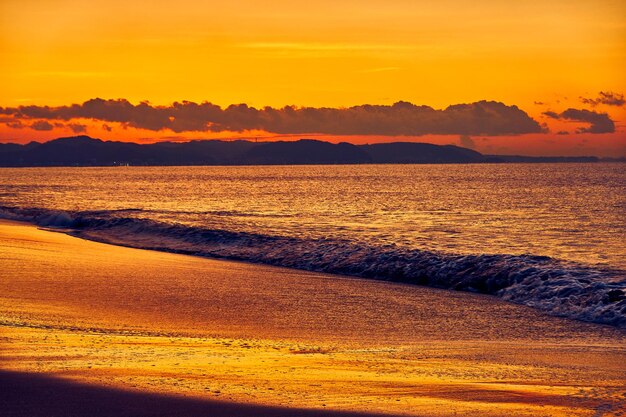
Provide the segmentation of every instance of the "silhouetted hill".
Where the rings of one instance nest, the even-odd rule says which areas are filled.
[[[366,145],[355,145],[347,143],[335,144],[316,140],[304,139],[292,142],[265,142],[259,143],[240,140],[234,141],[200,140],[181,143],[165,142],[144,145],[126,142],[103,141],[85,136],[78,136],[58,139],[44,143],[32,142],[26,145],[10,144],[0,144],[0,166],[97,166],[132,165],[245,165],[315,164],[413,163],[477,163],[520,162],[593,162],[599,159],[594,157],[540,157],[483,155],[475,151],[457,146],[402,142]]]
[[[61,138],[49,142],[30,145],[0,144],[0,166],[94,166],[131,165],[213,165],[229,163],[256,144],[245,141],[194,141],[182,143],[166,142],[142,145],[134,143],[123,142],[103,141],[85,136]]]
[[[456,163],[483,162],[484,156],[478,152],[472,150],[451,145],[438,145],[423,143],[398,142],[394,143],[388,143],[368,145],[362,145],[361,148],[371,156],[373,163],[405,163],[409,164],[422,163]]]
[[[286,164],[340,164],[371,163],[371,157],[362,149],[355,145],[347,143],[331,144],[331,143],[314,140],[303,139],[295,142],[273,142],[258,144],[239,157],[238,161],[243,164],[273,165]]]

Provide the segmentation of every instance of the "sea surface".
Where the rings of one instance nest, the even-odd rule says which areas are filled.
[[[78,236],[123,245],[240,260],[492,294],[554,314],[626,327],[626,165],[617,163],[582,164],[351,165],[336,166],[145,167],[0,169],[0,217],[32,221],[42,226],[61,227]]]

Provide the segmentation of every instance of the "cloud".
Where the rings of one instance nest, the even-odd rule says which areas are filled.
[[[254,42],[240,45],[238,46],[248,49],[274,50],[285,51],[312,51],[316,52],[323,51],[336,51],[343,52],[366,51],[413,51],[419,48],[413,45],[386,44],[378,43],[365,43],[361,42],[357,43],[320,43],[298,42]]]
[[[71,123],[66,126],[69,128],[75,133],[85,133],[86,131],[87,126],[82,124],[72,123]]]
[[[553,111],[545,111],[547,112],[543,112],[542,114],[553,119],[559,119],[560,117],[561,116],[557,113]]]
[[[362,73],[376,73],[383,72],[396,71],[401,70],[401,67],[380,67],[376,68],[372,68],[366,69],[359,71]]]
[[[18,120],[14,122],[7,122],[5,123],[7,127],[14,129],[22,129],[26,127],[28,127],[22,123],[22,122]]]
[[[572,121],[590,123],[589,127],[578,128],[576,133],[611,133],[615,132],[615,124],[606,113],[600,113],[584,109],[576,109],[570,108],[559,114],[551,111],[544,112],[543,114],[554,119],[568,120]]]
[[[53,130],[54,126],[48,122],[44,120],[40,120],[42,121],[37,121],[33,122],[30,126],[31,129],[39,131],[48,131]]]
[[[477,146],[476,145],[473,139],[468,135],[461,135],[459,138],[459,142],[461,146],[468,148],[473,149]]]
[[[613,106],[623,106],[626,102],[623,94],[619,94],[611,92],[603,92],[601,91],[596,99],[580,97],[581,102],[594,106],[601,104]]]
[[[69,128],[72,132],[77,133],[85,133],[87,129],[87,125],[76,123],[69,123],[67,124],[59,122],[55,122],[51,123],[45,120],[39,120],[35,121],[29,125],[25,124],[19,119],[11,119],[9,120],[0,120],[0,122],[4,122],[7,127],[15,129],[19,129],[30,128],[37,131],[50,131],[55,128]]]
[[[259,109],[243,104],[236,104],[223,108],[212,103],[176,102],[169,106],[154,106],[145,101],[135,105],[124,99],[108,100],[97,98],[78,104],[57,107],[43,106],[22,106],[10,108],[0,108],[0,114],[12,115],[16,119],[40,119],[55,120],[90,119],[105,123],[118,122],[125,128],[131,127],[156,131],[168,129],[177,133],[191,131],[233,131],[260,130],[280,134],[302,134],[311,133],[347,135],[423,135],[427,134],[458,135],[505,135],[543,132],[542,127],[526,113],[514,105],[510,106],[496,101],[481,101],[473,103],[452,105],[440,111],[427,106],[419,106],[406,102],[398,102],[392,105],[363,105],[344,108],[322,108],[288,106],[281,108],[266,107]]]

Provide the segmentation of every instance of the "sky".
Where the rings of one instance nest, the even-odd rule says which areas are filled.
[[[144,142],[214,138],[257,138],[264,140],[315,138],[337,142],[370,143],[404,140],[459,145],[494,154],[626,156],[626,3],[622,0],[557,0],[547,1],[455,0],[318,0],[214,1],[104,0],[1,0],[0,5],[0,142],[25,142],[82,134],[104,139]]]

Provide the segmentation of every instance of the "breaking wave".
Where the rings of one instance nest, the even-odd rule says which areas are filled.
[[[459,255],[404,248],[393,245],[371,246],[338,239],[315,239],[267,235],[205,228],[159,222],[153,220],[128,217],[128,210],[109,211],[72,212],[0,206],[0,218],[28,221],[44,227],[61,227],[74,236],[123,246],[245,261],[320,272],[338,274],[495,295],[508,301],[529,306],[553,315],[616,326],[626,330],[626,271],[563,261],[544,256],[491,254]]]

